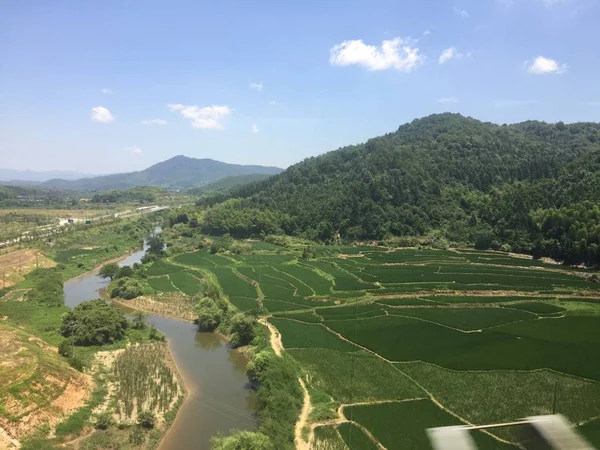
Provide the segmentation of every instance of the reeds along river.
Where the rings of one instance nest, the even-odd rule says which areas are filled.
[[[181,406],[176,419],[167,433],[160,447],[165,450],[208,449],[211,437],[220,432],[227,433],[232,429],[254,429],[256,425],[254,392],[249,389],[245,373],[248,360],[244,355],[237,351],[229,349],[225,340],[214,333],[198,333],[194,324],[174,319],[157,316],[149,316],[148,320],[159,330],[166,335],[172,356],[185,382],[189,395]],[[99,297],[99,290],[107,286],[109,281],[103,279],[94,271],[69,280],[64,285],[65,303],[70,309],[84,301],[91,300]],[[146,250],[142,249],[129,255],[120,261],[119,265],[130,265],[141,260]]]

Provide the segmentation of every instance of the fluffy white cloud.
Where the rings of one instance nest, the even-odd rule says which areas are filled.
[[[111,89],[107,88],[104,88],[101,90],[103,94],[112,94],[113,91]]]
[[[91,108],[91,117],[93,121],[104,123],[108,123],[114,120],[114,117],[108,109],[101,106]]]
[[[190,120],[193,127],[201,129],[223,129],[223,125],[220,122],[220,120],[230,115],[233,110],[227,106],[223,105],[215,105],[202,107],[195,105],[169,104],[168,106],[170,110],[174,112],[177,111],[181,113],[183,117]]]
[[[455,47],[451,47],[442,51],[438,60],[439,64],[443,64],[453,59],[459,60],[464,58],[465,56],[469,56],[468,52],[466,55],[463,53],[458,52],[456,48]]]
[[[137,146],[133,146],[125,148],[132,153],[136,154],[140,154],[143,153],[141,148]]]
[[[141,123],[146,126],[163,125],[167,124],[167,121],[163,119],[144,119],[146,120],[142,120]]]
[[[454,13],[458,15],[463,18],[469,18],[470,15],[469,14],[467,10],[456,7],[454,7]]]
[[[384,40],[380,46],[370,45],[365,44],[362,40],[348,40],[334,46],[330,51],[330,64],[339,66],[358,65],[362,66],[372,71],[391,69],[407,72],[418,66],[423,61],[423,56],[419,53],[419,49],[413,45],[415,42],[409,39],[404,39],[397,37],[390,40]]]
[[[441,103],[458,103],[459,101],[457,97],[452,96],[450,97],[444,97],[439,99],[438,101]]]
[[[539,56],[530,64],[526,63],[528,72],[535,74],[558,73],[565,72],[567,68],[567,64],[560,64],[555,60],[541,56]]]
[[[261,91],[263,90],[263,86],[262,83],[258,82],[250,82],[249,87],[257,91]]]
[[[257,125],[255,124],[253,124],[252,127],[252,133],[259,133],[259,129]]]

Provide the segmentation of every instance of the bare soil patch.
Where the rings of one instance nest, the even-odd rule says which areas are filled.
[[[0,416],[0,449],[3,441],[10,449],[14,442],[21,440],[47,424],[52,428],[73,412],[84,405],[94,386],[90,376],[77,372],[58,356],[56,348],[50,346],[36,337],[2,326],[0,330],[0,402],[3,406],[3,412]]]
[[[25,275],[33,270],[37,267],[54,267],[57,263],[47,257],[42,251],[35,249],[21,249],[0,255],[0,275],[4,273],[4,278],[0,279],[0,283],[6,282],[6,287],[9,287],[21,281]],[[2,283],[0,286],[4,286]]]

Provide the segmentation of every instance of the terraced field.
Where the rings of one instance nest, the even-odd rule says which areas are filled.
[[[551,412],[557,386],[556,410],[571,419],[600,448],[597,420],[600,415],[600,360],[594,356],[600,344],[600,284],[587,281],[584,271],[501,253],[470,250],[393,249],[366,247],[317,247],[314,260],[300,262],[295,255],[271,246],[254,245],[255,253],[248,255],[212,255],[205,251],[175,256],[148,267],[149,284],[159,292],[175,289],[189,295],[201,295],[203,276],[217,280],[233,306],[243,311],[259,310],[280,333],[284,349],[302,365],[318,416],[311,421],[310,441],[334,448],[428,448],[425,428],[464,423],[482,424],[507,421]],[[474,433],[475,442],[484,449],[515,449],[515,439],[509,428],[492,434]]]

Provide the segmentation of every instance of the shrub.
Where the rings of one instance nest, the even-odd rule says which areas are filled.
[[[145,435],[144,430],[142,427],[138,426],[133,426],[130,431],[129,438],[130,443],[134,445],[135,446],[140,446],[144,443],[145,439]]]
[[[226,234],[221,237],[213,241],[211,245],[210,252],[214,254],[224,252],[230,249],[234,243],[234,241],[230,234]]]
[[[151,429],[154,428],[156,420],[155,414],[149,411],[141,411],[138,415],[138,417],[137,422],[139,426],[147,429]]]
[[[155,325],[151,325],[149,333],[148,338],[153,341],[165,341],[165,335],[159,331],[153,326]]]
[[[68,361],[71,366],[75,369],[81,372],[83,372],[84,368],[84,364],[81,358],[75,355],[73,355]]]
[[[111,426],[112,424],[112,418],[110,414],[111,413],[106,412],[101,414],[100,414],[96,417],[95,428],[99,430],[105,430]]]
[[[241,449],[246,450],[274,450],[274,447],[268,436],[267,436],[260,432],[244,431],[239,431],[228,437],[217,435],[211,439],[211,450],[237,450]]]
[[[132,321],[132,328],[138,330],[143,330],[147,328],[146,314],[144,312],[140,311],[136,311],[131,315],[133,316]]]
[[[73,356],[73,346],[72,342],[68,339],[63,339],[60,343],[58,347],[58,353],[62,356],[69,358]]]
[[[36,269],[29,274],[28,278],[36,280],[34,286],[28,293],[27,296],[29,300],[53,306],[60,306],[64,304],[64,298],[62,278],[59,272],[55,269]]]
[[[120,278],[117,282],[116,286],[112,287],[110,294],[111,298],[115,298],[117,297],[129,300],[140,296],[144,293],[142,287],[137,279],[131,278]]]

